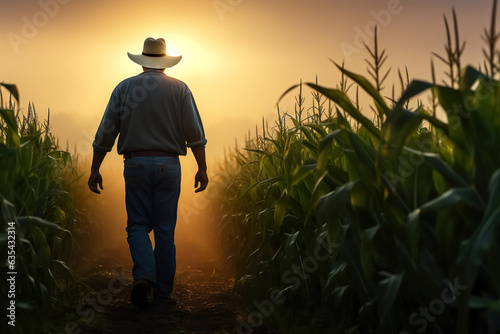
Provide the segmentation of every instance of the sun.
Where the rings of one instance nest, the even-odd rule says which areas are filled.
[[[182,55],[179,49],[174,46],[170,45],[169,46],[167,43],[166,50],[167,55],[172,56],[178,56]]]

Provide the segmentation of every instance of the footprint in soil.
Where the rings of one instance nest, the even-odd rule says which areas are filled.
[[[87,298],[87,303],[79,308],[79,314],[93,320],[86,322],[84,318],[79,321],[82,334],[120,333],[170,333],[236,333],[237,319],[240,314],[238,300],[232,291],[234,281],[223,267],[213,262],[178,265],[175,281],[173,296],[177,298],[177,303],[167,309],[151,308],[142,311],[130,303],[130,293],[132,289],[131,266],[130,260],[123,258],[118,259],[104,258],[96,262],[93,270],[85,275],[84,283],[93,289],[96,293],[93,297]]]

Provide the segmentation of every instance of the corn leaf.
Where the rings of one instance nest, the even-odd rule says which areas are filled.
[[[383,98],[377,90],[366,78],[362,76],[349,71],[344,68],[338,64],[334,63],[340,71],[350,78],[366,91],[375,101],[378,109],[381,108],[381,112],[379,116],[384,115],[388,115],[389,109],[385,102]]]
[[[0,86],[2,86],[6,88],[18,102],[19,104],[19,92],[16,85],[12,84],[10,84],[0,83]]]
[[[496,171],[491,180],[489,186],[489,198],[485,212],[481,221],[471,237],[462,243],[457,261],[462,267],[462,277],[467,282],[472,282],[478,267],[482,262],[482,256],[485,251],[490,248],[494,240],[498,226],[500,223],[500,171]]]
[[[381,138],[380,130],[376,128],[374,124],[359,111],[352,103],[348,97],[345,93],[339,90],[332,89],[328,89],[311,83],[306,84],[336,103],[353,118],[364,126],[373,134],[378,138]]]
[[[385,152],[388,158],[395,161],[408,139],[419,127],[422,121],[422,116],[417,112],[413,112],[406,110],[403,108],[395,108],[388,116],[382,130],[386,149]]]
[[[460,89],[463,93],[464,92],[471,90],[474,84],[481,78],[485,76],[484,74],[474,68],[470,66],[467,66],[463,72],[461,76]]]
[[[8,138],[7,136],[8,141],[10,139],[15,147],[19,147],[20,143],[20,137],[18,131],[18,127],[16,118],[14,114],[14,111],[0,108],[0,115],[5,122],[7,126],[7,132]]]
[[[441,210],[453,207],[457,205],[462,204],[479,211],[483,211],[485,207],[484,203],[479,195],[476,190],[470,187],[464,188],[453,188],[447,191],[438,197],[426,203],[420,207],[421,212],[430,211],[434,211]]]
[[[393,274],[386,272],[379,273],[385,278],[379,282],[379,289],[380,293],[379,302],[379,309],[381,316],[381,323],[383,324],[387,322],[390,317],[394,315],[394,304],[399,294],[400,288],[402,284],[404,276],[404,272],[397,274]]]
[[[468,187],[468,183],[462,178],[444,161],[440,155],[433,153],[424,152],[416,150],[406,147],[403,149],[414,154],[419,155],[424,157],[426,163],[437,172],[443,176],[450,184],[453,187]]]

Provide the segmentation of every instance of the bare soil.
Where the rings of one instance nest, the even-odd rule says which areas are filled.
[[[74,310],[75,323],[66,324],[66,332],[95,334],[110,333],[236,333],[237,319],[240,314],[238,297],[232,292],[234,281],[223,264],[204,258],[202,252],[198,251],[178,259],[174,290],[172,294],[177,300],[177,304],[167,308],[151,307],[146,310],[141,310],[130,303],[130,293],[132,289],[131,262],[130,258],[122,251],[103,251],[104,256],[95,260],[83,273],[79,274],[82,279],[82,283],[93,291]]]

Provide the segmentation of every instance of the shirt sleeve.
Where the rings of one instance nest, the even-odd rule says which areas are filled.
[[[113,146],[117,136],[120,131],[121,120],[120,115],[120,106],[119,91],[117,86],[113,92],[111,96],[99,126],[97,130],[95,138],[92,146],[95,152],[99,152],[104,153],[110,152]]]
[[[186,143],[186,146],[194,150],[204,149],[207,142],[204,131],[203,125],[195,102],[192,93],[189,91],[185,96],[183,100],[182,107],[182,121],[183,131]]]

